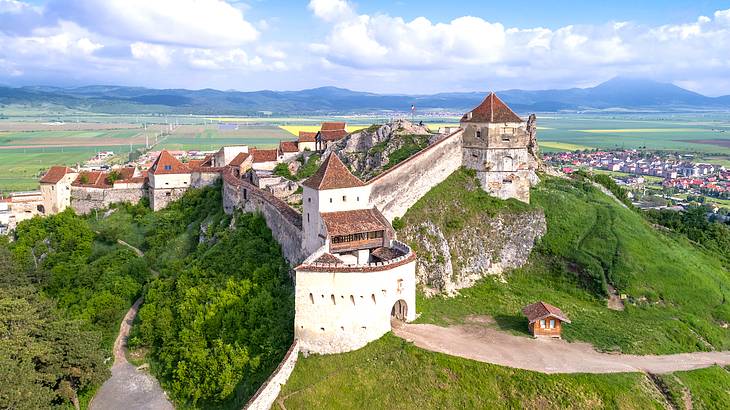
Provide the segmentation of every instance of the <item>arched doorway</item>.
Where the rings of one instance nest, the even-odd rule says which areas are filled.
[[[404,300],[400,299],[401,300],[396,301],[392,308],[391,313],[391,317],[401,321],[405,321],[407,316],[407,305]]]

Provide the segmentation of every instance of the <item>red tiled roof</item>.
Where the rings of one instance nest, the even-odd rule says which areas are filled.
[[[323,122],[320,129],[323,131],[340,130],[345,130],[346,126],[346,122]]]
[[[277,149],[269,149],[267,150],[255,149],[251,151],[254,163],[261,163],[266,162],[277,161],[278,153]]]
[[[40,183],[49,183],[54,184],[58,182],[68,173],[73,171],[72,169],[64,166],[52,166],[40,180]]]
[[[107,182],[107,178],[109,174],[105,172],[99,171],[85,171],[80,173],[74,181],[73,180],[72,186],[81,187],[94,188],[98,188],[102,189],[106,188],[110,188],[113,186]],[[86,179],[86,183],[82,183],[82,179]]]
[[[316,138],[317,132],[311,132],[299,131],[298,142],[316,142]]]
[[[321,217],[325,225],[328,235],[332,236],[336,236],[360,233],[382,231],[389,231],[390,227],[387,221],[384,217],[376,208],[368,209],[321,213]]]
[[[343,261],[333,255],[329,253],[324,253],[319,257],[312,262],[315,263],[326,263],[330,264],[337,263],[343,263]]]
[[[371,255],[381,260],[382,261],[386,261],[394,259],[401,256],[406,255],[397,249],[388,247],[381,247],[374,249],[371,253]]]
[[[341,139],[348,135],[347,131],[343,129],[339,129],[335,130],[323,130],[319,132],[320,138],[325,141],[336,141]]]
[[[183,174],[190,173],[189,167],[182,163],[174,157],[167,151],[163,150],[150,168],[150,172],[153,174]]]
[[[325,160],[316,172],[309,178],[302,183],[311,189],[322,190],[344,188],[356,187],[365,185],[362,181],[353,175],[342,162],[336,154],[331,153]]]
[[[249,153],[241,152],[228,164],[231,166],[238,167],[242,165],[246,160],[249,156]]]
[[[279,148],[281,152],[286,153],[299,152],[298,148],[297,141],[281,141],[279,144]]]
[[[541,301],[527,306],[522,309],[522,313],[527,317],[530,323],[534,323],[535,321],[549,317],[554,317],[568,323],[572,323],[563,312],[558,308],[545,302]]]
[[[461,122],[490,123],[524,122],[523,120],[508,107],[496,94],[492,92],[483,100],[481,104],[462,117]]]

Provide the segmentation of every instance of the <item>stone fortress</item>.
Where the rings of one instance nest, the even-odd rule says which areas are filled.
[[[430,190],[462,166],[475,170],[483,190],[502,199],[513,198],[529,203],[529,187],[537,182],[538,161],[534,114],[526,123],[494,94],[490,93],[481,104],[462,117],[460,128],[435,139],[423,150],[367,181],[363,181],[352,174],[334,151],[326,149],[336,141],[347,137],[344,123],[336,123],[335,129],[324,127],[314,135],[301,135],[298,142],[282,142],[278,150],[258,150],[246,147],[224,147],[216,154],[194,162],[182,163],[164,150],[146,174],[129,170],[116,181],[94,181],[98,186],[97,200],[82,186],[91,183],[88,175],[80,181],[80,174],[66,167],[53,167],[41,182],[48,209],[58,212],[70,205],[81,212],[147,196],[153,209],[161,209],[191,187],[205,186],[223,178],[223,208],[228,214],[237,210],[261,213],[281,247],[285,257],[295,268],[295,337],[300,351],[325,354],[355,350],[380,337],[391,329],[391,320],[410,321],[416,319],[416,255],[410,247],[397,239],[391,223]],[[318,170],[302,183],[301,212],[291,207],[263,183],[278,162],[288,162],[312,148],[327,153]],[[119,198],[115,197],[116,183],[120,185]]]

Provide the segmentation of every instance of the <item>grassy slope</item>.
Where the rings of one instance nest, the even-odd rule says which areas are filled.
[[[338,355],[300,357],[293,373],[280,395],[287,409],[342,408],[393,409],[472,408],[637,408],[648,409],[661,407],[657,397],[651,394],[645,376],[638,373],[599,375],[550,375],[507,368],[422,350],[388,333],[382,338],[357,351]]]
[[[730,322],[730,310],[724,299],[729,275],[714,258],[683,239],[654,230],[640,215],[622,207],[593,188],[574,182],[548,178],[532,191],[532,205],[544,208],[548,224],[548,232],[533,252],[527,265],[510,273],[506,283],[487,278],[453,298],[418,298],[420,322],[448,323],[461,322],[468,314],[492,315],[500,328],[526,333],[526,322],[520,313],[520,307],[537,300],[544,300],[560,306],[574,322],[563,330],[565,339],[591,342],[599,349],[638,353],[670,353],[714,349],[723,350],[730,349],[730,331],[719,326],[721,321]],[[405,224],[415,223],[427,216],[444,229],[457,229],[466,220],[448,209],[463,208],[461,216],[474,212],[504,212],[512,209],[503,201],[481,199],[482,193],[463,189],[468,180],[450,178],[418,202],[404,217]],[[611,283],[630,297],[624,312],[609,310],[601,293],[606,283]]]

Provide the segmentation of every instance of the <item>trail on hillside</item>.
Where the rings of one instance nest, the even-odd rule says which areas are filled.
[[[114,363],[111,369],[112,377],[104,383],[90,403],[89,409],[110,410],[144,409],[155,410],[175,409],[156,379],[148,373],[137,368],[128,362],[126,358],[127,342],[131,328],[140,306],[143,302],[143,297],[139,297],[135,302],[124,317],[120,325],[120,330],[115,341],[113,348]],[[117,242],[132,249],[141,258],[145,254],[137,248],[119,239]]]
[[[444,327],[428,324],[394,324],[393,329],[394,334],[424,349],[493,364],[545,373],[601,373],[634,372],[665,373],[691,370],[708,367],[717,364],[723,366],[730,365],[730,352],[698,352],[667,355],[635,355],[599,353],[588,343],[571,343],[557,339],[536,339],[513,335],[494,329],[478,325],[467,325]]]

